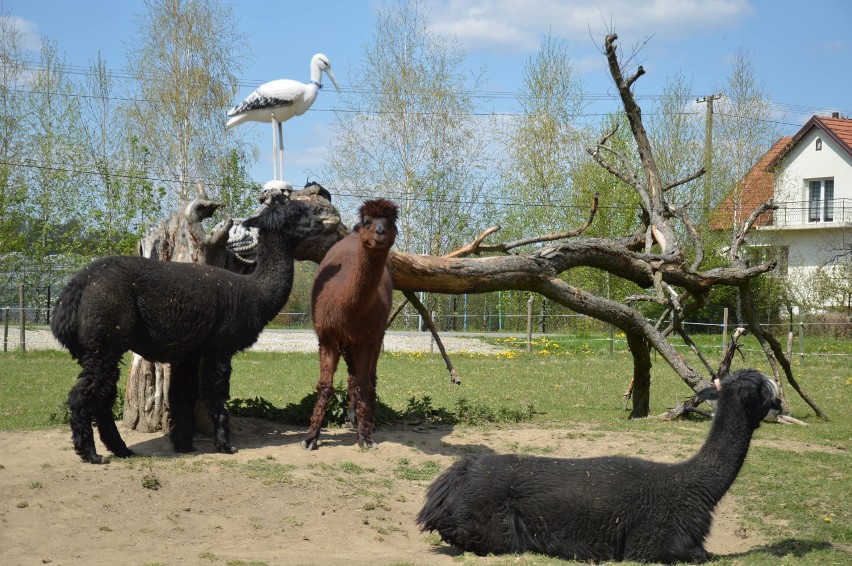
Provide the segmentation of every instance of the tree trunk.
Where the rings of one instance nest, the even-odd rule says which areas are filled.
[[[220,203],[209,200],[203,186],[199,185],[196,198],[189,203],[183,202],[178,210],[144,237],[139,246],[139,255],[164,261],[177,261],[210,264],[239,273],[249,273],[254,270],[253,244],[229,241],[230,219],[222,224],[211,234],[206,234],[201,222],[213,215]],[[147,432],[169,430],[168,396],[171,372],[169,364],[158,364],[144,359],[134,354],[126,387],[123,424],[127,427]],[[309,202],[311,211],[318,216],[310,220],[314,222],[333,216],[339,216],[330,203],[330,194],[317,184],[310,184],[302,191],[292,191],[290,198]],[[301,240],[294,251],[295,259],[319,262],[327,250],[345,231],[341,228],[339,232]],[[202,433],[212,433],[212,424],[200,402],[196,407],[195,431]],[[236,251],[229,250],[229,242]]]
[[[213,215],[219,204],[208,199],[203,187],[199,186],[197,197],[190,202],[184,202],[175,213],[147,234],[139,244],[139,252],[141,256],[164,261],[173,261],[195,263],[207,263],[224,266],[230,221],[211,235],[205,234],[201,222]],[[168,396],[171,372],[170,365],[151,362],[133,353],[125,393],[123,424],[129,428],[147,432],[169,430],[169,411]],[[196,423],[197,431],[209,433],[212,428],[208,418],[197,418]]]

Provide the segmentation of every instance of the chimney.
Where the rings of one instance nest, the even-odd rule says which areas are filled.
[[[832,112],[832,118],[840,118],[840,113],[838,112]]]

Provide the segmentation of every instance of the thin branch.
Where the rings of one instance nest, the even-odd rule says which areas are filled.
[[[696,271],[703,261],[704,251],[702,238],[689,217],[686,212],[686,206],[676,208],[670,208],[671,213],[682,221],[693,243],[695,250],[695,258],[691,265],[691,270]]]
[[[727,346],[720,363],[718,370],[714,376],[714,381],[718,376],[719,380],[729,374],[732,361],[735,352],[740,350],[740,346],[738,343],[738,339],[746,332],[745,328],[739,327],[735,329],[730,342]]]
[[[704,175],[706,171],[702,165],[697,171],[692,174],[688,176],[673,182],[667,185],[663,189],[664,193],[676,187],[696,179]]]
[[[741,262],[739,255],[739,249],[743,242],[747,234],[753,225],[761,215],[769,210],[776,210],[780,207],[774,203],[773,199],[770,199],[763,203],[753,210],[740,229],[733,237],[730,244],[729,257],[732,263],[738,266]]]
[[[443,256],[444,258],[464,257],[477,252],[481,243],[485,238],[501,229],[499,225],[493,226],[487,229],[478,236],[470,243],[462,247]]]
[[[482,246],[481,242],[489,235],[499,230],[499,225],[486,230],[471,243],[442,257],[449,258],[458,258],[472,254],[500,252],[505,253],[512,249],[527,245],[576,237],[582,234],[592,223],[596,215],[599,205],[599,196],[597,192],[593,197],[592,205],[587,219],[584,224],[570,231],[537,236],[505,243],[486,246]]]
[[[636,80],[640,77],[645,74],[644,68],[640,65],[637,69],[636,73],[627,79],[624,83],[624,88],[629,89]]]
[[[609,163],[599,154],[599,148],[592,149],[588,147],[586,150],[600,166],[621,180],[629,186],[635,189],[638,184],[636,180],[631,178]]]
[[[441,340],[436,326],[429,313],[425,307],[417,297],[415,293],[411,291],[403,291],[404,296],[415,308],[423,318],[427,325],[433,337],[446,364],[447,369],[450,374],[451,383],[460,385],[461,381],[449,357]]]

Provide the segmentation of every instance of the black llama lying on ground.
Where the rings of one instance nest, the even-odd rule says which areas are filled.
[[[710,529],[713,509],[735,480],[746,456],[753,433],[770,411],[781,411],[776,383],[754,369],[738,370],[721,383],[721,392],[712,387],[698,393],[703,400],[718,399],[718,408],[707,440],[698,453],[689,460],[675,464],[657,463],[629,457],[607,457],[572,459],[488,454],[469,456],[452,465],[429,488],[424,506],[416,518],[424,531],[437,531],[443,540],[464,550],[482,554],[535,552],[580,561],[628,560],[651,562],[703,562],[709,558],[703,543]]]

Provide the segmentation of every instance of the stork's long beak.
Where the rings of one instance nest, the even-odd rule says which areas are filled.
[[[324,71],[330,79],[338,93],[340,93],[340,88],[333,73],[331,69],[329,68]]]

